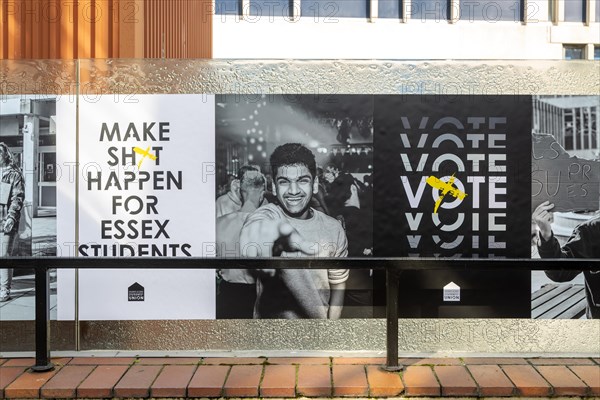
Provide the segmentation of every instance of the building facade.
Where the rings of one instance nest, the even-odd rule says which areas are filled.
[[[0,59],[72,58],[190,58],[403,59],[600,59],[600,0],[220,0],[83,0],[77,1],[43,0],[0,0]]]
[[[533,113],[533,127],[534,133],[544,133],[551,134],[564,149],[571,155],[586,159],[600,160],[600,155],[598,151],[600,144],[600,132],[597,127],[600,113],[600,99],[596,96],[541,96],[534,98]]]
[[[392,59],[600,59],[600,0],[336,0],[216,0],[215,15],[213,19],[213,57],[218,58]]]

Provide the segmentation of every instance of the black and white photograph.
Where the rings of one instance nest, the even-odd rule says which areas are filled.
[[[56,184],[57,176],[56,153],[56,99],[52,97],[40,97],[14,95],[3,98],[0,110],[0,226],[3,235],[0,244],[1,257],[38,256],[55,256],[57,252],[56,229]],[[29,320],[34,319],[35,290],[34,269],[15,269],[3,262],[0,271],[0,320]],[[56,272],[51,270],[50,279],[51,290],[50,295],[51,308],[50,313],[51,317],[56,318]]]
[[[537,96],[533,99],[532,156],[532,241],[531,248],[532,258],[579,258],[585,268],[585,258],[600,258],[600,133],[598,126],[600,111],[600,99],[596,96]],[[532,271],[531,317],[535,319],[600,319],[600,271],[583,271],[573,270],[551,271]]]
[[[373,254],[372,232],[373,150],[373,95],[275,95],[229,96],[223,95],[216,98],[216,227],[217,257],[367,257]],[[284,319],[311,318],[329,319],[348,318],[368,318],[373,316],[373,288],[372,271],[340,269],[332,270],[275,270],[266,268],[258,271],[238,270],[219,270],[216,275],[217,297],[217,319],[275,318]]]

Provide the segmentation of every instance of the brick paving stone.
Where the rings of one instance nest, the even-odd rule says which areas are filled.
[[[441,392],[442,396],[476,396],[478,392],[477,385],[470,375],[467,369],[462,366],[435,366],[434,371],[438,378],[441,386]]]
[[[570,369],[582,380],[590,387],[590,395],[595,396],[600,396],[600,366],[569,366]]]
[[[30,367],[34,365],[35,363],[35,359],[33,358],[13,358],[15,359],[10,359],[6,361],[3,365],[5,367]]]
[[[498,365],[469,365],[468,368],[479,387],[479,394],[484,397],[501,396],[512,396],[515,390],[515,387]]]
[[[435,376],[431,367],[427,366],[407,366],[402,376],[405,388],[405,395],[410,396],[440,396],[440,386]]]
[[[130,367],[127,365],[98,365],[91,373],[77,388],[77,398],[113,398],[113,388]]]
[[[516,387],[516,394],[522,396],[549,396],[552,394],[552,390],[549,384],[545,380],[532,366],[520,365],[507,365],[502,367],[503,370]]]
[[[207,365],[208,366],[200,365],[197,369],[188,386],[188,397],[221,397],[225,380],[231,367],[229,366]]]
[[[255,365],[264,364],[267,358],[260,358],[238,357],[224,357],[222,358],[204,358],[202,364],[205,365]]]
[[[284,357],[269,357],[267,360],[267,364],[288,365],[296,364],[313,365],[329,365],[331,361],[329,357],[304,357],[300,358]]]
[[[129,365],[133,364],[136,359],[132,357],[75,357],[70,361],[68,365],[93,365],[97,366],[102,365]]]
[[[150,387],[162,368],[161,366],[145,366],[135,365],[130,367],[114,388],[114,397],[148,397],[150,393]]]
[[[72,358],[70,357],[59,357],[55,358],[51,358],[51,362],[57,367],[61,367],[66,365],[70,363],[72,360]]]
[[[259,385],[263,369],[263,365],[233,365],[223,387],[223,397],[257,397],[259,393]]]
[[[186,389],[197,367],[196,365],[166,365],[162,370],[154,382],[151,387],[151,397],[187,397]]]
[[[141,365],[197,365],[201,363],[202,359],[198,357],[194,358],[195,357],[174,357],[154,358],[147,357],[143,358],[139,358],[136,364]]]
[[[527,360],[533,365],[594,365],[594,363],[591,359],[587,358],[536,358]]]
[[[365,368],[363,365],[335,365],[332,367],[333,389],[333,396],[349,396],[356,397],[368,395],[368,385]]]
[[[600,365],[600,358],[593,358],[593,360],[595,363]]]
[[[323,365],[300,365],[298,370],[297,391],[297,395],[312,397],[326,397],[331,396],[332,389],[331,382],[330,367]]]
[[[385,365],[387,359],[382,357],[373,358],[375,357],[368,358],[370,357],[349,358],[339,357],[337,358],[333,358],[332,364],[335,365]]]
[[[399,360],[400,365],[410,366],[433,365],[462,365],[461,360],[457,358],[404,358]]]
[[[46,398],[71,398],[76,397],[76,389],[83,380],[91,373],[94,368],[93,366],[70,366],[68,365],[64,367],[45,384],[41,389],[41,397]]]
[[[9,360],[2,365],[5,367],[31,367],[35,365],[35,358],[14,358]],[[62,366],[67,364],[73,359],[69,358],[51,358],[51,362],[56,366]]]
[[[267,365],[265,368],[264,375],[260,387],[260,397],[295,397],[296,371],[296,365]]]
[[[0,358],[0,367],[4,362],[8,361],[6,359],[2,358]]]
[[[553,388],[555,396],[586,396],[588,388],[586,384],[582,381],[564,365],[556,366],[543,366],[536,366],[537,371],[548,381]]]
[[[25,371],[25,367],[0,367],[0,399],[4,398],[4,388],[14,381],[15,379]]]
[[[59,367],[51,371],[43,372],[36,372],[26,371],[17,378],[4,389],[4,396],[7,398],[40,398],[40,388],[58,372],[60,371],[60,367]]]
[[[462,359],[464,364],[469,365],[509,365],[513,364],[522,365],[528,365],[527,359],[521,358],[510,358],[498,357],[494,358],[482,357],[467,357]]]
[[[404,390],[404,386],[398,372],[388,372],[381,369],[381,367],[368,365],[366,368],[367,377],[369,388],[369,396],[374,397],[392,397],[397,396]]]

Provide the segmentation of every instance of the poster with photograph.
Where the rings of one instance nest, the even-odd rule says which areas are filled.
[[[375,104],[374,221],[374,252],[379,257],[464,257],[468,258],[529,257],[529,230],[524,222],[530,219],[528,212],[530,208],[531,98],[526,96],[376,96]],[[400,317],[468,317],[472,318],[529,317],[529,297],[530,273],[525,271],[469,271],[438,270],[404,272],[400,277]]]
[[[234,96],[216,102],[217,144],[217,246],[219,256],[315,256],[515,257],[529,257],[530,230],[522,223],[530,218],[531,154],[531,97],[466,96],[447,99],[431,96],[262,96],[244,100]],[[331,318],[338,292],[338,273],[345,282],[342,312],[332,317],[379,317],[385,291],[383,276],[373,271],[336,271],[300,271],[217,271],[217,318]],[[525,271],[479,272],[436,271],[404,273],[401,278],[401,309],[404,317],[530,317],[530,273]],[[321,213],[338,220],[338,224],[323,222],[316,236],[304,221],[314,221]],[[328,243],[330,252],[308,246],[317,242]],[[339,224],[347,242],[340,241]]]
[[[66,210],[76,211],[78,229],[72,237],[74,255],[81,257],[149,257],[165,259],[165,270],[80,270],[78,278],[79,292],[79,318],[83,320],[152,319],[214,319],[214,270],[177,270],[168,268],[168,257],[213,256],[214,223],[214,97],[199,95],[137,95],[127,103],[122,97],[105,95],[79,104],[78,148],[79,158],[79,184],[77,193],[73,182],[62,181],[59,189],[76,195],[77,205],[73,206],[73,198],[63,198]],[[72,318],[72,298],[59,296],[59,316],[63,319]],[[74,286],[73,274],[66,273],[62,276],[64,284]],[[72,133],[64,137],[66,144],[75,142]],[[69,241],[69,237],[60,237],[60,241]]]
[[[278,256],[285,257],[367,257],[372,255],[373,96],[363,95],[332,96],[328,95],[259,95],[250,97],[238,96],[218,96],[216,102],[216,151],[217,175],[216,223],[217,255],[224,257]],[[217,270],[217,318],[367,318],[373,315],[373,283],[371,270],[265,270],[260,271],[234,270]]]
[[[56,231],[56,181],[61,171],[57,171],[56,158],[56,112],[57,100],[56,96],[9,95],[2,98],[0,109],[0,229],[3,233],[0,243],[0,257],[53,256],[57,254]],[[0,320],[33,320],[35,313],[35,282],[33,269],[15,269],[6,264],[0,268]],[[50,279],[50,300],[51,304],[50,317],[56,318],[56,272],[51,270]]]
[[[596,96],[535,96],[533,104],[532,147],[532,240],[531,253],[533,258],[581,258],[584,267],[586,258],[600,258],[600,132],[597,127],[600,113],[600,99]],[[531,317],[535,319],[551,319],[600,318],[600,271],[532,271]]]
[[[404,257],[523,258],[543,256],[596,257],[600,176],[597,98],[566,96],[541,97],[522,96],[254,95],[136,95],[133,103],[111,95],[79,103],[79,126],[74,103],[60,100],[56,105],[58,147],[37,158],[48,161],[36,172],[40,188],[54,185],[58,240],[53,249],[58,255],[85,257],[165,257],[165,270],[103,270],[59,271],[58,319],[74,318],[75,281],[79,286],[79,318],[83,320],[132,319],[370,318],[383,316],[385,284],[381,271],[369,270],[169,270],[168,257]],[[437,270],[404,272],[400,279],[400,316],[410,318],[577,318],[592,314],[598,303],[599,274],[593,272],[567,277],[550,272]],[[540,234],[550,232],[557,245],[538,250]],[[581,240],[569,248],[563,246],[574,232]],[[45,205],[52,190],[38,188]],[[570,310],[553,316],[557,305]]]

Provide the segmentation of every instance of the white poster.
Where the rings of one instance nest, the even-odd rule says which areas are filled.
[[[202,249],[211,249],[214,242],[214,199],[215,195],[214,168],[214,96],[200,95],[138,95],[131,97],[105,95],[79,104],[78,191],[75,196],[60,196],[65,210],[77,210],[79,230],[73,234],[74,252],[79,257],[164,257],[167,267],[169,257],[211,256]],[[215,317],[215,295],[214,270],[179,270],[166,268],[159,270],[79,270],[79,320],[183,319],[210,319]],[[73,300],[72,296],[59,296],[59,319],[73,318]],[[59,192],[74,193],[72,181],[59,183]],[[76,274],[67,272],[61,276],[72,282]],[[72,135],[65,135],[65,143],[71,143]],[[71,115],[58,116],[70,119]]]

